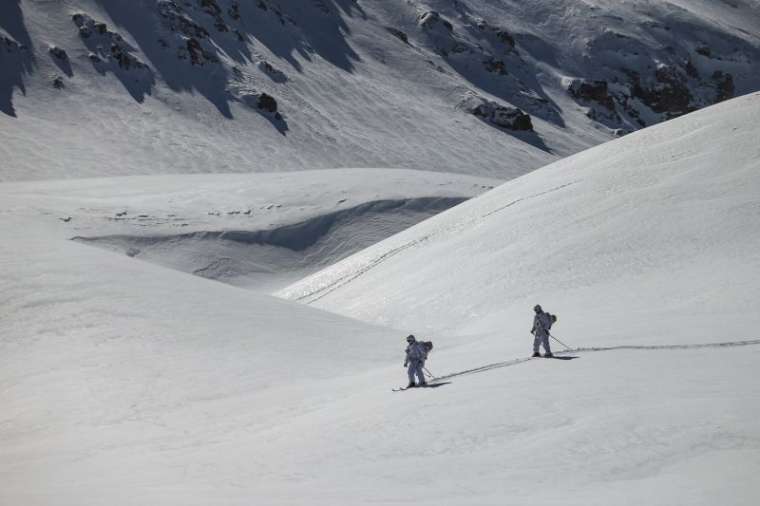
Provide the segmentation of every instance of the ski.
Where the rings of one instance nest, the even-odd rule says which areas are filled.
[[[403,391],[411,389],[416,389],[437,388],[446,385],[450,384],[450,382],[440,382],[436,383],[429,383],[425,386],[405,387],[393,388],[392,391],[397,392]]]

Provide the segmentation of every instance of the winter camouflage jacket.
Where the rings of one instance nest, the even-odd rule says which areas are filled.
[[[531,332],[538,335],[547,335],[550,329],[553,322],[550,314],[546,312],[542,312],[536,314],[534,318],[534,322],[533,327]]]
[[[416,341],[409,344],[406,349],[406,362],[420,361],[424,362],[427,357],[427,351],[421,341]]]

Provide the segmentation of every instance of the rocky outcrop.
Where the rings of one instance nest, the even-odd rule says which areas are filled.
[[[733,77],[731,74],[721,71],[715,71],[711,77],[716,89],[715,101],[720,102],[734,97],[735,89]]]
[[[684,72],[674,66],[659,64],[655,72],[654,80],[644,81],[640,78],[633,81],[632,95],[642,100],[649,108],[658,113],[665,113],[667,117],[675,117],[696,110],[691,104],[693,99],[688,83],[688,79]]]
[[[596,103],[610,110],[614,110],[615,106],[614,102],[608,91],[608,82],[601,80],[596,81],[583,79],[573,79],[567,89],[574,98],[583,101]]]
[[[386,31],[395,37],[403,42],[403,43],[408,45],[409,43],[408,37],[406,33],[398,29],[391,27],[385,27]]]
[[[501,27],[492,25],[484,20],[477,20],[476,25],[478,30],[488,37],[493,39],[493,41],[502,46],[501,49],[507,52],[515,51],[516,43],[514,36],[505,29]]]
[[[278,112],[278,105],[275,99],[271,96],[265,93],[261,93],[258,98],[257,103],[258,109],[273,114]]]
[[[278,69],[273,66],[272,64],[265,60],[261,60],[256,64],[259,69],[267,75],[274,81],[280,83],[287,81],[287,77],[285,73]]]
[[[147,69],[147,65],[133,54],[134,49],[117,33],[109,30],[106,23],[96,21],[88,15],[81,13],[72,15],[72,20],[79,30],[79,34],[91,51],[90,58],[94,63],[104,63],[115,62],[121,69],[126,70],[136,69],[140,70]]]
[[[446,32],[450,33],[453,31],[453,27],[451,23],[440,15],[437,11],[428,11],[418,16],[417,22],[420,27],[428,31],[439,32]]]
[[[184,11],[183,6],[175,0],[159,0],[157,6],[159,15],[165,28],[174,36],[176,43],[172,44],[163,38],[163,46],[169,48],[174,47],[178,58],[182,60],[187,60],[193,65],[201,66],[207,63],[218,63],[218,59],[208,41],[210,35],[208,30],[198,23]],[[229,31],[221,16],[221,10],[214,0],[202,0],[200,4],[201,9],[207,14],[214,16],[215,20],[215,25],[219,31]]]
[[[64,61],[68,61],[68,55],[65,50],[57,46],[50,46],[49,51],[50,55],[59,60]]]
[[[505,62],[503,60],[497,59],[492,56],[490,56],[483,61],[483,65],[486,71],[496,74],[502,75],[506,75],[508,74]]]
[[[514,107],[505,106],[495,102],[476,95],[471,95],[463,100],[460,105],[462,109],[490,124],[502,128],[518,131],[532,131],[533,127],[531,117],[518,108]]]

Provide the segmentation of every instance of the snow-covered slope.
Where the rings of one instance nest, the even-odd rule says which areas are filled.
[[[0,184],[0,200],[5,208],[41,218],[53,224],[62,236],[183,271],[260,291],[272,292],[431,216],[494,187],[496,180],[455,174],[385,169],[344,169],[278,173],[149,176],[8,183]]]
[[[405,381],[402,359],[405,331],[385,329],[70,241],[73,226],[96,230],[118,199],[112,182],[92,181],[3,184],[0,213],[0,504],[33,506],[271,504],[574,505],[755,505],[759,499],[760,395],[756,373],[760,341],[749,334],[757,324],[757,115],[759,98],[756,94],[647,130],[530,174],[402,233],[316,279],[330,279],[338,271],[355,279],[320,300],[324,305],[344,304],[348,312],[417,329],[446,325],[446,333],[427,334],[437,342],[427,368],[447,378],[439,388],[391,394],[390,387]],[[177,206],[199,217],[191,203],[238,206],[240,197],[217,201],[237,180],[196,178],[196,194],[172,178],[136,178],[122,181],[128,213],[166,208],[164,191],[180,186]],[[560,316],[557,333],[570,344],[594,344],[556,360],[528,359],[530,306],[538,299]],[[314,209],[329,209],[336,195],[323,189],[314,196]],[[154,195],[143,185],[158,182]],[[74,209],[70,222],[60,212]]]
[[[540,302],[561,317],[557,333],[576,345],[593,344],[596,340],[658,342],[712,340],[732,329],[746,339],[760,323],[760,274],[758,200],[760,189],[760,94],[752,94],[674,120],[589,150],[533,172],[411,228],[283,291],[286,297],[369,321],[448,334],[490,332],[524,344],[533,305]]]
[[[4,0],[0,12],[0,180],[189,172],[240,172],[345,167],[396,167],[469,173],[507,179],[620,134],[758,88],[760,5],[754,0],[668,2],[552,0],[391,0],[379,2],[348,0],[261,1],[215,0],[61,0]]]

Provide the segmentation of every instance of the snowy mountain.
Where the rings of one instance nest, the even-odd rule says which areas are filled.
[[[176,177],[129,178],[120,180],[6,183],[0,185],[0,289],[3,315],[0,324],[0,504],[51,505],[363,504],[604,505],[754,505],[758,500],[760,388],[755,380],[760,341],[752,333],[758,319],[758,147],[760,95],[753,94],[647,129],[528,174],[417,225],[286,290],[289,296],[369,320],[390,322],[402,330],[389,329],[154,265],[70,240],[73,226],[92,233],[139,227],[139,218],[159,223],[173,207],[190,226],[201,226],[208,204],[235,211],[250,195],[218,203],[245,176],[203,176],[177,189]],[[437,343],[427,367],[439,377],[440,388],[391,393],[389,388],[404,381],[403,337],[411,330]],[[556,336],[577,349],[554,360],[530,358],[530,308],[537,300],[559,315]],[[311,211],[289,209],[290,216],[332,208],[336,194],[312,180]],[[132,225],[107,220],[119,203]],[[257,180],[263,188],[281,188],[267,176]]]
[[[508,179],[621,134],[760,88],[760,13],[757,0],[644,2],[636,1],[389,0],[380,2],[349,0],[256,0],[136,0],[4,0],[0,10],[0,180],[190,172],[241,172],[346,167],[396,167],[466,173]]]
[[[500,338],[525,334],[525,313],[537,303],[563,308],[562,329],[579,345],[592,345],[596,340],[653,343],[682,339],[691,342],[710,341],[730,330],[746,338],[760,319],[758,308],[760,222],[757,218],[757,198],[760,193],[760,147],[760,94],[755,93],[649,128],[560,161],[512,181],[361,252],[282,291],[285,297],[371,322],[444,334],[491,333]]]
[[[755,506],[760,500],[760,384],[757,378],[760,312],[760,206],[760,4],[755,0],[302,0],[0,0],[0,424],[0,506],[386,505]],[[403,350],[408,333],[436,343],[427,366],[436,388],[390,392],[407,381]],[[560,317],[553,330],[556,359],[531,358],[531,309],[537,302]]]

